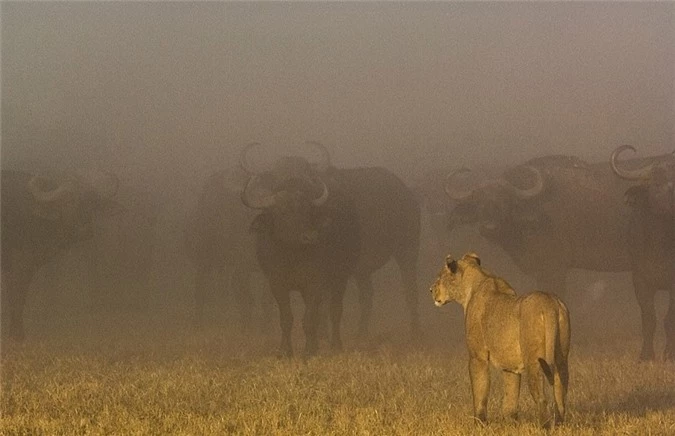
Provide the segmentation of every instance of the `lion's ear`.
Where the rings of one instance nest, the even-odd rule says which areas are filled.
[[[446,265],[450,271],[454,274],[457,272],[458,264],[457,266],[457,262],[451,255],[447,255],[449,256],[446,256]]]
[[[481,261],[478,255],[474,252],[468,252],[470,253],[466,253],[463,257],[463,260],[469,261],[474,263],[479,266],[481,265]]]

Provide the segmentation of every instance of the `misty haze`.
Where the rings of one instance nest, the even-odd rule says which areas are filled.
[[[560,434],[675,434],[675,4],[668,2],[419,2],[6,2],[0,4],[2,239],[0,434],[540,434],[540,427],[557,426]],[[509,324],[544,341],[544,325],[520,319],[490,302],[476,317],[482,339],[473,335],[462,288],[473,298],[489,282],[470,282],[483,271],[506,280],[520,296],[537,289],[561,298],[555,316],[569,309],[571,329],[566,407],[560,408],[560,388],[566,384],[565,319],[555,328],[555,354],[527,356],[525,343],[512,346],[513,366],[501,354],[511,335]],[[479,405],[479,373],[493,376],[486,410]],[[521,392],[517,422],[511,412],[512,392]],[[539,408],[535,386],[545,386],[547,405]]]

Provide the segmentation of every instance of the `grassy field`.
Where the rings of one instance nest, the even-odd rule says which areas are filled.
[[[426,323],[424,339],[413,346],[395,330],[375,334],[371,343],[359,344],[347,332],[345,352],[331,355],[323,342],[321,354],[309,360],[279,360],[274,356],[278,340],[274,327],[269,335],[231,333],[221,324],[211,325],[201,332],[191,329],[186,315],[148,319],[139,316],[89,318],[88,322],[72,322],[49,332],[34,333],[24,345],[3,344],[0,434],[51,435],[195,435],[218,434],[265,435],[462,435],[466,434],[507,435],[545,434],[535,425],[534,406],[523,383],[520,423],[506,422],[499,417],[500,381],[494,373],[488,427],[476,426],[471,417],[471,396],[459,312],[453,309]],[[571,360],[568,422],[551,433],[563,435],[675,435],[675,364],[636,362],[639,339],[636,333],[617,327],[604,333],[575,331]],[[296,348],[302,348],[302,334],[299,327],[294,331]]]

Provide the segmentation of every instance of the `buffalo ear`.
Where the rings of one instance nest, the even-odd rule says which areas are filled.
[[[463,260],[466,260],[474,263],[479,266],[481,265],[481,261],[477,253],[473,252],[468,252],[470,253],[466,253],[463,257]]]
[[[450,255],[449,254],[446,258],[446,265],[449,270],[454,274],[457,272],[458,266],[457,261]]]

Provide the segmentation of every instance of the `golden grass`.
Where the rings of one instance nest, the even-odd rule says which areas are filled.
[[[123,323],[98,320],[87,327],[39,336],[20,346],[6,343],[2,361],[2,387],[0,433],[10,435],[195,435],[220,434],[265,435],[523,435],[545,434],[535,425],[534,406],[523,383],[520,423],[507,422],[499,418],[499,378],[494,374],[488,427],[476,426],[471,417],[471,399],[465,351],[461,341],[407,345],[403,339],[389,339],[370,346],[359,346],[348,339],[346,351],[336,355],[325,351],[308,361],[275,359],[277,336],[241,335],[227,332],[217,325],[200,332],[185,327],[187,320],[178,320],[172,325],[131,320]],[[563,435],[675,435],[675,365],[667,363],[637,363],[635,357],[639,337],[621,338],[616,347],[572,346],[568,422],[551,433]],[[296,347],[303,337],[296,331]]]

